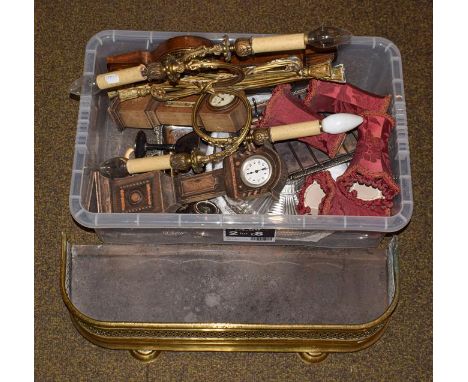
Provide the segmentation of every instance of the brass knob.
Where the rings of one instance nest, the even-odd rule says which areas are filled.
[[[235,42],[234,46],[236,54],[241,57],[245,57],[253,54],[251,39],[249,38],[238,38]]]

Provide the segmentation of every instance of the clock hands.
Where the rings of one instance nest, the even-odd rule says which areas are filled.
[[[252,171],[253,172],[248,172],[247,175],[253,174],[254,173],[258,173],[259,171],[268,170],[267,166],[266,168],[265,166],[264,168]]]
[[[217,99],[212,103],[219,105],[223,104],[224,102],[224,98],[220,96],[217,96]]]

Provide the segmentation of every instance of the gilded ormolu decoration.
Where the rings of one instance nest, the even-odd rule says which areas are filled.
[[[192,68],[200,68],[225,69],[230,72],[202,73],[181,77],[176,85],[169,81],[153,84],[146,84],[108,92],[110,98],[118,97],[123,101],[151,94],[157,101],[169,101],[193,95],[205,93],[241,91],[274,86],[280,84],[315,78],[328,81],[339,82],[345,82],[344,69],[343,65],[332,66],[331,60],[317,64],[305,65],[296,57],[278,59],[253,67],[241,68],[235,65],[219,62],[196,62]]]
[[[270,136],[269,129],[262,129],[258,128],[260,129],[255,129],[252,133],[251,138],[256,145],[262,145],[270,141]]]
[[[234,48],[237,54],[238,55],[242,57],[248,56],[252,54],[253,53],[252,48],[251,39],[247,38],[240,38],[235,41]]]

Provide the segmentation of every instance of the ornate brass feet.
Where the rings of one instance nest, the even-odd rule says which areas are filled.
[[[302,361],[309,364],[316,363],[323,361],[328,355],[328,353],[314,352],[305,352],[301,353],[298,353],[298,354]]]
[[[140,361],[147,363],[154,361],[159,355],[162,351],[152,350],[130,350],[130,354],[135,358]]]

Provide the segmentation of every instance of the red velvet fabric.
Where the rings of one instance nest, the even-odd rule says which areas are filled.
[[[364,122],[358,127],[358,143],[350,165],[343,175],[336,180],[338,190],[333,207],[328,213],[340,215],[344,214],[352,216],[386,216],[390,215],[394,196],[399,193],[399,187],[393,180],[388,153],[388,142],[390,134],[394,126],[394,120],[387,113],[391,100],[391,96],[378,96],[362,90],[350,84],[341,84],[317,80],[310,80],[308,92],[304,102],[312,110],[316,112],[328,112],[335,113],[344,112],[358,114],[364,118]],[[357,198],[357,191],[349,191],[353,183],[357,183],[377,188],[382,192],[383,198],[371,201],[365,201]]]
[[[314,112],[339,113],[339,112],[346,113],[359,114],[363,112],[372,111],[386,113],[391,101],[391,96],[380,96],[367,92],[347,83],[343,84],[312,79],[309,83],[308,90],[304,103]]]
[[[308,92],[303,102],[293,95],[289,84],[276,86],[266,108],[264,117],[259,123],[259,127],[266,127],[322,119],[321,113],[338,113],[343,112],[363,115],[364,121],[358,128],[358,141],[355,153],[349,167],[335,183],[328,172],[316,174],[308,178],[309,186],[315,179],[327,195],[321,203],[320,214],[359,216],[390,216],[394,197],[400,189],[393,179],[388,152],[388,140],[394,125],[394,119],[386,114],[391,101],[391,96],[378,96],[364,91],[352,85],[316,80],[311,80],[308,87]],[[331,157],[335,156],[346,135],[321,134],[316,136],[299,139],[326,153]],[[358,200],[356,191],[349,191],[354,183],[376,187],[382,192],[383,198],[370,201]],[[310,213],[304,205],[300,202],[297,208],[299,213]],[[302,199],[306,186],[302,191]]]
[[[333,203],[335,203],[335,198],[337,190],[336,185],[333,179],[328,171],[321,171],[323,172],[316,173],[307,177],[302,187],[298,194],[298,199],[299,201],[296,207],[298,214],[309,214],[311,210],[310,207],[304,204],[304,196],[309,186],[316,182],[317,182],[322,190],[325,194],[319,206],[319,215],[328,215],[333,206]]]
[[[298,194],[299,203],[296,208],[299,215],[310,214],[310,208],[304,205],[304,196],[307,189],[314,181],[318,183],[325,194],[319,206],[319,215],[362,216],[388,216],[390,213],[390,209],[384,205],[367,206],[353,200],[344,195],[333,179],[328,171],[324,171],[308,176]]]
[[[367,208],[384,212],[384,215],[388,215],[393,204],[393,199],[400,191],[392,176],[388,151],[388,142],[390,134],[394,126],[394,120],[389,115],[376,112],[361,113],[365,121],[358,127],[358,141],[354,156],[349,166],[343,175],[337,179],[337,185],[343,195],[354,202],[354,203]],[[358,198],[356,191],[349,191],[353,183],[357,183],[374,187],[379,189],[382,193],[383,198],[370,201],[365,201]]]
[[[313,111],[309,108],[297,97],[291,94],[291,84],[283,84],[275,87],[272,93],[272,96],[267,104],[263,118],[259,122],[258,126],[263,128],[315,120],[319,120],[323,119],[322,115]],[[322,133],[322,134],[298,139],[322,151],[331,157],[335,156],[345,138],[345,134],[333,134]]]
[[[333,203],[331,208],[327,215],[334,215],[357,216],[390,216],[391,210],[384,206],[372,206],[370,207],[364,206],[348,198],[337,188],[336,196]]]

